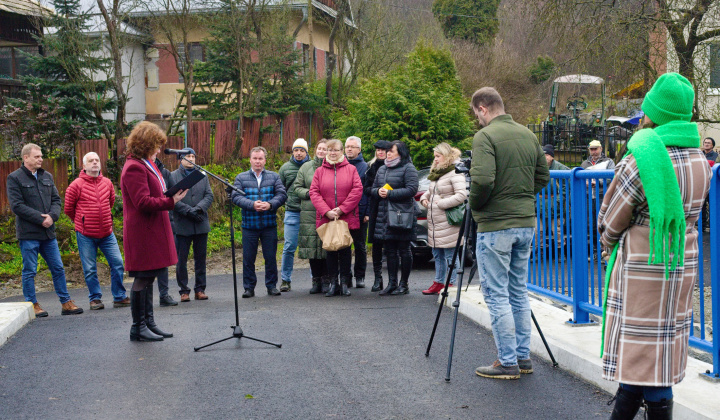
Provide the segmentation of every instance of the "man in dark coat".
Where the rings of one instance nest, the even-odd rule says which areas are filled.
[[[368,223],[368,238],[367,242],[373,244],[372,250],[373,268],[375,279],[371,291],[376,292],[383,290],[382,267],[383,244],[382,240],[375,240],[374,234],[375,228],[375,222],[377,215],[379,200],[371,195],[372,186],[374,182],[378,169],[384,165],[387,150],[392,146],[391,142],[384,140],[380,140],[373,144],[375,151],[375,158],[372,164],[368,168],[365,174],[365,178],[363,182],[364,196],[368,197],[367,208],[367,215],[363,217],[363,221]]]
[[[61,199],[51,174],[42,169],[42,152],[39,146],[28,142],[22,149],[23,166],[11,173],[7,179],[7,192],[10,208],[15,215],[16,234],[23,260],[22,278],[23,292],[26,301],[33,303],[36,317],[45,317],[49,314],[41,308],[36,298],[34,281],[37,271],[38,253],[40,253],[51,271],[55,291],[62,305],[62,315],[79,314],[84,311],[75,305],[68,294],[63,264],[55,233],[55,222],[59,219],[61,212]]]
[[[157,275],[157,281],[159,296],[159,306],[177,306],[178,302],[173,299],[169,294],[169,277],[168,272],[167,270]],[[159,169],[164,180],[167,186],[169,183],[169,178],[171,173],[157,157],[154,162],[158,169]],[[169,217],[172,225],[173,212],[169,211]]]
[[[206,283],[206,263],[208,234],[210,229],[208,210],[214,198],[208,179],[205,177],[189,189],[185,198],[175,204],[171,218],[178,257],[176,268],[177,283],[180,288],[180,302],[190,302],[188,283],[187,261],[191,244],[193,249],[195,280],[194,291],[196,300],[207,300],[209,296],[205,295]],[[181,155],[181,167],[170,174],[168,186],[172,187],[194,171],[195,153],[193,149],[188,148],[190,153]]]
[[[515,122],[505,111],[502,99],[494,88],[486,87],[474,92],[471,105],[482,129],[474,135],[469,203],[478,226],[477,247],[477,258],[480,263],[479,271],[484,298],[490,312],[492,328],[497,347],[497,360],[489,366],[478,367],[475,372],[480,376],[499,379],[519,379],[521,373],[532,373],[530,356],[531,312],[527,288],[528,261],[536,224],[535,197],[549,182],[549,172],[544,154],[534,134],[525,127]]]
[[[255,271],[255,263],[259,241],[262,245],[263,256],[265,260],[265,283],[269,295],[278,296],[282,293],[277,289],[278,271],[276,263],[277,241],[277,227],[276,212],[285,203],[287,196],[285,188],[278,174],[265,169],[267,152],[265,148],[258,146],[251,149],[250,158],[251,169],[236,176],[234,185],[245,193],[245,196],[233,191],[231,198],[234,204],[242,208],[243,283],[244,289],[243,298],[250,298],[255,296],[254,288],[257,282]]]
[[[367,221],[365,220],[368,213],[368,196],[364,192],[358,207],[359,214],[360,228],[349,230],[353,239],[353,243],[355,258],[354,275],[357,288],[365,288],[364,280],[366,271],[367,259],[366,239],[367,237]],[[345,143],[345,154],[349,163],[355,167],[360,177],[362,183],[364,184],[368,168],[368,164],[364,161],[361,150],[361,139],[356,136],[349,136]],[[347,283],[347,287],[352,287],[352,279],[350,278]]]

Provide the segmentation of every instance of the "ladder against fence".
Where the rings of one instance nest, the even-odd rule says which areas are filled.
[[[602,302],[606,267],[601,256],[602,251],[597,230],[597,216],[605,193],[614,175],[613,171],[590,171],[577,168],[570,171],[550,171],[550,184],[537,195],[536,206],[538,223],[529,266],[529,277],[528,288],[532,291],[572,307],[573,317],[570,322],[574,324],[587,324],[593,322],[591,314],[602,318]],[[693,328],[689,341],[691,346],[711,354],[713,362],[713,371],[706,375],[720,378],[720,339],[714,336],[720,325],[720,228],[717,224],[720,219],[720,165],[716,165],[713,169],[709,200],[710,239],[704,231],[702,216],[698,223],[699,258],[700,264],[697,284],[699,300],[694,303],[694,324],[699,328]],[[713,331],[713,339],[709,335],[708,330]],[[711,316],[705,315],[709,308]]]

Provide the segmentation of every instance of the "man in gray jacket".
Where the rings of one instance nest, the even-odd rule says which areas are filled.
[[[208,234],[210,229],[208,210],[214,198],[208,179],[206,177],[189,189],[185,198],[175,204],[172,214],[172,222],[178,257],[176,268],[177,283],[180,288],[180,302],[190,302],[188,283],[187,261],[191,244],[193,248],[194,256],[195,280],[194,291],[196,300],[207,300],[209,296],[205,295],[206,283],[206,262]],[[181,166],[170,174],[168,186],[172,187],[194,171],[195,155],[194,150],[188,148],[191,152],[182,156]]]
[[[42,309],[36,299],[34,279],[37,273],[38,253],[42,256],[51,271],[54,288],[62,305],[62,315],[81,314],[84,310],[76,306],[68,293],[64,269],[55,233],[55,222],[59,219],[61,212],[61,200],[52,175],[41,168],[43,157],[40,147],[29,142],[22,149],[23,166],[11,173],[7,179],[7,191],[10,207],[16,218],[16,233],[23,261],[22,278],[23,294],[26,301],[33,303],[36,317],[45,317],[49,314]]]

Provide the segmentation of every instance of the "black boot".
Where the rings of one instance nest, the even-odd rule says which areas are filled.
[[[321,293],[322,289],[322,278],[320,277],[313,277],[312,280],[312,286],[309,293],[312,294],[316,294]]]
[[[614,399],[615,405],[610,418],[612,420],[620,420],[633,419],[639,410],[640,407],[643,400],[643,396],[626,390],[621,387],[619,387],[613,399],[607,404],[610,405]]]
[[[398,283],[398,275],[399,263],[397,253],[393,253],[395,254],[387,256],[388,280],[388,284],[386,288],[379,293],[379,295],[386,295],[391,294],[397,289]]]
[[[383,289],[383,280],[381,275],[376,275],[374,283],[371,289],[371,292],[377,292]]]
[[[408,282],[407,280],[402,280],[402,278],[399,284],[399,285],[395,290],[390,293],[392,295],[400,295],[407,294],[409,293]]]
[[[659,402],[653,402],[645,401],[646,418],[649,420],[672,420],[673,403],[672,399],[668,400],[664,399]]]
[[[325,275],[321,277],[322,285],[321,292],[325,294],[329,292],[330,288],[331,282],[330,276],[326,275]]]
[[[365,285],[364,278],[356,278],[356,288],[365,288]]]
[[[352,277],[348,277],[350,278],[345,279],[345,283],[347,287],[348,288],[352,288]]]
[[[337,277],[333,278],[329,277],[329,283],[330,283],[328,292],[325,295],[325,297],[331,297],[340,294],[341,288]],[[343,285],[345,285],[344,283],[343,281]]]
[[[157,325],[154,320],[153,299],[153,288],[152,282],[145,290],[146,294],[145,301],[145,322],[148,329],[155,334],[162,336],[164,338],[169,338],[173,337],[173,334],[162,331]]]
[[[145,323],[145,290],[140,291],[131,291],[131,312],[133,320],[130,333],[130,341],[162,341],[163,337],[152,333],[147,327]]]
[[[352,282],[352,277],[348,277],[348,278],[341,281],[341,290],[340,292],[341,296],[350,296],[351,294],[348,289],[348,279],[351,284]]]

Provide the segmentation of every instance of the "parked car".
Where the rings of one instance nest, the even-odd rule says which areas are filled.
[[[416,240],[411,242],[411,249],[414,262],[429,262],[433,260],[432,253],[432,249],[428,243],[428,234],[427,209],[419,203],[421,196],[428,190],[430,183],[428,176],[430,172],[430,167],[426,167],[418,170],[419,187],[415,198],[416,204],[420,210],[416,227]],[[466,249],[466,266],[471,266],[473,261],[474,249],[474,241]]]

